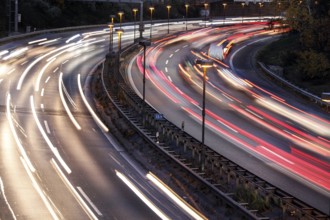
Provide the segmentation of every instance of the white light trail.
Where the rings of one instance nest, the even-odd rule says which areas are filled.
[[[40,43],[40,42],[48,40],[46,39],[48,38],[43,38],[41,39],[40,39],[28,42],[28,44]]]
[[[39,45],[43,45],[55,42],[59,40],[60,39],[62,38],[55,38],[57,39],[47,40],[49,41],[44,41],[38,44]]]
[[[120,171],[115,170],[117,176],[133,191],[144,203],[162,219],[170,220],[168,219],[171,219],[167,216],[157,207],[139,190],[126,176],[119,172]]]
[[[66,43],[68,43],[73,40],[81,36],[79,35],[81,34],[77,34],[73,36],[66,41]]]
[[[48,199],[47,200],[48,195],[47,197],[44,192],[40,187],[38,183],[35,178],[31,172],[27,167],[25,160],[21,157],[20,158],[22,163],[25,169],[28,174],[28,175],[32,182],[32,184],[39,195],[44,203],[46,207],[50,213],[52,217],[54,220],[58,220],[60,219],[56,214],[56,213],[52,207]]]
[[[71,44],[70,44],[58,48],[43,55],[39,57],[30,64],[24,71],[21,75],[21,76],[17,85],[17,90],[21,90],[22,85],[25,78],[28,73],[34,66],[35,65],[40,61],[45,58],[45,57],[57,52],[63,49],[65,49],[73,45]],[[50,58],[49,60],[51,60]]]
[[[96,213],[100,216],[102,216],[102,214],[99,210],[91,200],[86,194],[81,187],[78,186],[77,188],[78,190],[87,201],[92,207]]]
[[[78,130],[81,130],[81,127],[72,114],[65,100],[63,93],[62,86],[64,86],[63,83],[62,78],[63,74],[61,71],[59,78],[59,84],[58,82],[59,87],[58,87],[61,100],[66,112],[67,112],[68,115],[70,119],[74,125]]]
[[[40,87],[40,82],[43,75],[45,71],[48,67],[49,65],[53,63],[56,59],[55,57],[54,59],[52,59],[49,61],[48,62],[41,70],[38,75],[36,82],[35,88],[35,92],[38,92]]]
[[[46,133],[43,128],[37,116],[34,104],[34,99],[32,95],[30,97],[30,102],[33,116],[37,125],[37,126],[41,133],[44,139],[51,150],[56,157],[69,175],[71,172],[71,170],[65,162],[59,153],[57,149],[57,148],[54,147]]]
[[[17,219],[15,214],[8,201],[5,194],[3,181],[2,180],[0,176],[0,186],[3,198],[4,198],[6,204],[9,209],[14,220],[15,220]]]
[[[21,143],[19,138],[16,132],[12,117],[10,110],[10,103],[11,97],[9,93],[7,95],[6,109],[6,113],[7,119],[9,123],[11,131],[11,132],[13,135],[20,152],[26,162],[28,166],[31,171],[31,172],[35,172],[36,169],[35,169],[27,155],[26,151],[25,150]]]
[[[174,192],[166,185],[161,181],[153,174],[150,172],[145,176],[150,180],[160,189],[168,196],[179,206],[194,219],[199,220],[203,220],[208,219],[200,213],[188,204],[183,200]]]
[[[66,185],[72,193],[78,202],[84,210],[88,216],[92,219],[96,220],[98,219],[83,199],[76,190],[68,179],[58,165],[54,159],[52,158],[50,162],[51,162],[53,166],[56,170],[57,172],[60,176],[62,180]]]
[[[80,74],[79,73],[77,78],[78,82],[78,86],[81,97],[85,105],[92,116],[93,118],[100,127],[106,132],[110,131],[109,130],[99,118],[93,110],[89,104],[85,96],[84,95],[81,84],[80,78]]]

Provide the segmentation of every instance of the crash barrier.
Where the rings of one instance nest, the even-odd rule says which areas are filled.
[[[330,109],[330,103],[328,102],[323,101],[322,98],[310,93],[307,91],[299,87],[284,79],[284,78],[273,72],[263,63],[262,62],[258,62],[258,64],[261,68],[265,74],[275,80],[279,83],[293,91],[303,97],[317,104],[321,107],[326,109],[326,111],[329,111]]]
[[[0,38],[0,45],[18,40],[20,40],[29,38],[40,35],[53,33],[57,33],[75,31],[91,29],[102,28],[108,28],[108,24],[99,24],[95,25],[87,25],[81,26],[67,27],[61,28],[49,29],[34,31],[27,33],[18,33],[18,34],[6,37]],[[187,20],[189,25],[193,24],[193,25],[198,23],[199,21],[200,23],[200,18],[190,18],[188,19]],[[153,20],[153,25],[161,24],[162,25],[167,25],[168,20]],[[130,26],[134,25],[134,22],[124,22],[126,23],[122,23],[122,28],[126,30],[126,26]],[[170,22],[186,22],[185,19],[170,19]],[[144,25],[149,24],[150,24],[150,20],[147,20],[143,21]],[[118,28],[119,24],[115,23],[115,27],[113,28]],[[137,21],[135,25],[139,25],[139,21]]]
[[[120,65],[120,75],[112,74],[112,83],[108,85],[109,79],[105,79],[102,74],[102,86],[109,99],[125,119],[142,135],[149,144],[158,149],[205,184],[211,190],[218,195],[219,203],[225,206],[228,212],[234,212],[244,219],[273,219],[276,212],[278,219],[294,218],[303,219],[329,219],[329,216],[313,208],[260,178],[206,146],[202,146],[199,141],[182,130],[169,121],[160,113],[151,107],[143,103],[140,97],[136,95],[125,80],[125,60],[129,60],[132,52],[140,49],[138,45],[134,44],[129,47],[120,54],[122,65]],[[110,72],[106,72],[107,77],[111,77]],[[273,213],[268,211],[273,209]]]

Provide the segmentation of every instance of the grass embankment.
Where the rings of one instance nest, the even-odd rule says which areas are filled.
[[[259,53],[257,59],[266,64],[269,65],[279,66],[283,68],[283,77],[292,83],[320,97],[322,92],[330,92],[330,78],[329,69],[321,73],[315,67],[315,76],[311,77],[305,74],[303,65],[307,62],[309,66],[316,66],[321,65],[320,59],[313,57],[307,61],[306,60],[301,60],[300,56],[303,52],[300,43],[298,34],[289,34],[285,35],[278,40],[264,47]],[[329,61],[329,57],[323,55],[321,56]]]

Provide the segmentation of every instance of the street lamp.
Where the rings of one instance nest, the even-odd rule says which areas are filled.
[[[228,3],[224,3],[222,4],[224,8],[224,17],[223,24],[225,24],[225,22],[226,16],[225,11],[227,4]]]
[[[169,33],[169,22],[170,12],[171,6],[169,5],[165,6],[167,7],[168,15],[168,35]]]
[[[118,53],[120,57],[121,47],[121,37],[124,32],[124,30],[120,28],[118,29],[116,29],[116,31],[118,35]]]
[[[109,26],[110,32],[110,37],[109,42],[110,40],[109,45],[109,52],[110,54],[113,50],[113,31],[114,23],[111,23],[107,26]]]
[[[186,12],[186,32],[187,30],[187,26],[188,12],[189,4],[185,4]]]
[[[281,2],[278,2],[278,7],[279,13],[279,17],[280,19],[281,11]]]
[[[245,13],[243,12],[245,12],[244,8],[245,9],[244,5],[245,7],[245,3],[243,2],[241,3],[242,7],[242,11],[243,9],[242,13],[242,24],[243,22],[243,18]]]
[[[120,29],[122,26],[122,17],[124,13],[125,12],[119,11],[118,14],[120,18]]]
[[[205,15],[205,29],[207,25],[206,26],[207,16],[207,11],[208,3],[204,3]]]
[[[143,73],[143,105],[144,103],[143,108],[143,112],[144,114],[145,98],[145,89],[146,73],[146,47],[151,45],[151,44],[150,40],[142,40],[138,43],[143,46],[144,50],[144,54],[143,61],[144,59],[143,67],[144,65],[143,70],[144,68]]]
[[[150,15],[150,40],[152,37],[152,18],[153,12],[155,8],[152,6],[150,7],[149,8],[151,17]]]
[[[213,67],[213,61],[209,60],[200,60],[200,59],[196,61],[196,64],[203,68],[203,96],[202,113],[202,148],[201,158],[202,166],[202,170],[204,170],[204,149],[205,129],[205,100],[206,82],[206,76],[207,68]]]
[[[261,9],[263,6],[263,5],[260,1],[259,4],[259,18],[261,22]]]
[[[137,8],[133,8],[132,10],[134,14],[134,39],[135,41],[136,33],[136,17],[138,9]]]
[[[110,15],[112,25],[113,23],[114,25],[114,18],[117,16],[113,15]]]

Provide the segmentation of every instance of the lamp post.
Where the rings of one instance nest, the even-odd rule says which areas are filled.
[[[222,4],[224,8],[224,17],[223,24],[225,24],[226,15],[225,12],[227,4],[228,3],[224,3]]]
[[[167,5],[166,8],[167,6],[168,18],[168,35],[169,33],[169,23],[170,13],[171,5]]]
[[[185,4],[186,12],[186,32],[187,30],[187,26],[188,12],[189,4]]]
[[[279,16],[278,16],[280,19],[281,11],[281,2],[278,2],[278,6]]]
[[[138,9],[137,8],[133,8],[132,10],[134,14],[134,40],[135,42],[136,34],[136,17]]]
[[[124,13],[125,12],[119,11],[118,13],[120,20],[120,29],[122,26],[122,17]]]
[[[118,53],[120,57],[121,47],[121,37],[124,32],[124,30],[120,28],[118,29],[116,29],[116,31],[118,35]]]
[[[109,52],[110,54],[113,50],[113,29],[114,25],[115,24],[111,23],[107,26],[109,26],[110,32],[110,37],[109,42],[110,40],[109,45]]]
[[[207,25],[206,26],[207,18],[207,11],[208,3],[204,3],[205,15],[205,29]]]
[[[150,8],[149,6],[150,14],[150,40],[152,37],[152,17],[154,9],[154,8],[152,5]]]
[[[245,10],[245,3],[243,2],[241,3],[242,7],[242,22],[243,24],[243,19],[245,12],[244,14]]]
[[[261,2],[259,2],[259,18],[261,22],[261,10],[262,6],[263,6]]]
[[[203,68],[203,96],[202,113],[202,148],[201,158],[202,166],[202,170],[204,170],[204,151],[205,129],[205,100],[206,82],[206,77],[207,69],[211,67],[213,67],[213,62],[210,60],[198,60],[197,59],[196,64]]]
[[[145,97],[145,90],[146,74],[146,47],[151,45],[151,42],[148,40],[142,40],[138,43],[143,46],[144,50],[144,54],[143,61],[144,59],[143,66],[143,113],[144,115]]]

